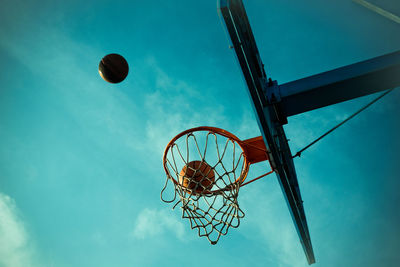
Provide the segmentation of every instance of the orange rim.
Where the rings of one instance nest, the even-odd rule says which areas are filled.
[[[207,192],[204,192],[204,194],[215,193],[226,190],[233,184],[238,183],[241,185],[245,180],[247,176],[249,169],[250,163],[247,158],[243,144],[243,142],[237,137],[231,133],[225,130],[216,127],[200,126],[202,127],[197,127],[186,130],[180,133],[173,138],[168,144],[164,152],[163,159],[163,163],[164,169],[168,177],[172,180],[175,185],[180,185],[177,180],[173,178],[168,169],[167,164],[167,155],[169,150],[175,142],[177,140],[181,137],[188,134],[193,132],[206,131],[218,134],[236,142],[242,150],[244,157],[244,163],[242,173],[239,178],[235,180],[235,182],[229,185],[224,188]],[[195,194],[195,191],[190,193]]]

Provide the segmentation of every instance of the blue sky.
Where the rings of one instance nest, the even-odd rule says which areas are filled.
[[[205,125],[223,128],[244,139],[260,135],[234,54],[216,11],[216,1],[41,1],[3,0],[0,12],[0,156],[0,266],[182,266],[189,263],[193,266],[308,266],[277,181],[274,175],[247,186],[240,191],[239,202],[246,215],[238,229],[233,229],[214,246],[191,230],[187,221],[181,220],[179,211],[160,201],[160,191],[165,180],[161,157],[165,146],[172,137],[187,128]],[[307,151],[295,162],[318,266],[398,266],[400,245],[399,180],[400,90],[395,91]],[[400,25],[374,13],[349,0],[300,2],[248,0],[245,4],[257,43],[269,76],[283,83],[400,49]],[[375,97],[369,96],[292,117],[285,127],[293,153]],[[115,85],[104,82],[96,72],[100,58],[109,53],[118,53],[126,57],[131,71],[123,83]],[[400,16],[400,4],[393,0],[370,1]],[[254,177],[263,173],[265,164],[253,166],[249,176]]]

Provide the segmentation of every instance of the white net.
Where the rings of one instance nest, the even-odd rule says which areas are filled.
[[[173,208],[180,204],[183,218],[189,219],[192,230],[197,228],[199,237],[206,236],[212,245],[217,243],[221,235],[226,235],[230,227],[237,228],[240,223],[240,219],[244,217],[244,213],[239,207],[237,199],[240,186],[246,177],[249,166],[243,151],[238,142],[234,137],[216,132],[211,129],[191,131],[176,138],[168,146],[164,155],[164,166],[167,176],[165,185],[161,192],[161,199],[165,202],[174,204]],[[173,190],[168,189],[169,184],[173,186]]]

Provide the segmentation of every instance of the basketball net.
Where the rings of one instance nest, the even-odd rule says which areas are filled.
[[[239,207],[238,198],[239,189],[246,178],[250,164],[268,159],[265,147],[261,137],[242,141],[232,134],[224,130],[212,127],[199,127],[179,133],[168,145],[164,153],[163,162],[167,178],[161,193],[161,200],[168,203],[174,203],[173,209],[180,204],[182,212],[182,217],[189,220],[191,228],[197,230],[200,237],[206,236],[211,244],[216,244],[222,235],[226,235],[230,227],[237,228],[245,214]],[[172,185],[173,191],[166,189]]]

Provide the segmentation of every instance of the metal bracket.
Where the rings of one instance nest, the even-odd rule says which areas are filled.
[[[281,101],[281,96],[279,87],[277,81],[270,78],[267,80],[266,85],[264,88],[266,97],[269,104],[273,104],[277,103]]]
[[[281,103],[282,99],[280,90],[280,86],[278,84],[276,80],[272,80],[270,77],[267,82],[265,82],[263,90],[268,104],[273,106],[274,111],[276,115],[277,121],[280,125],[283,125],[288,123],[286,114],[285,113]]]

